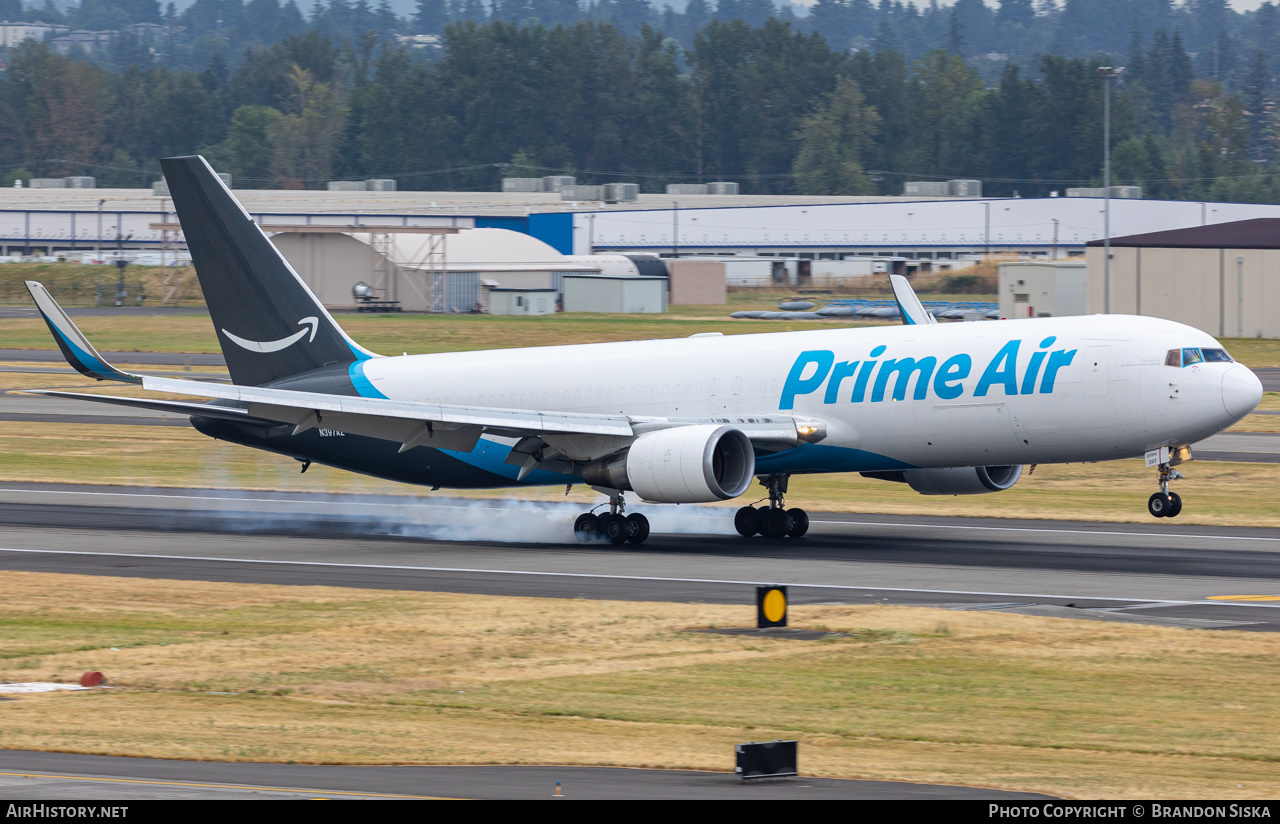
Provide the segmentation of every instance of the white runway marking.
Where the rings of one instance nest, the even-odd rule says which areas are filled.
[[[1130,532],[1114,530],[1068,529],[1045,527],[1003,527],[968,525],[853,521],[814,519],[810,523],[817,524],[882,527],[1003,532],[1022,532],[1073,535],[1091,535],[1154,538],[1207,539],[1230,541],[1257,541],[1280,542],[1280,537],[1244,536],[1209,534]],[[150,493],[96,492],[53,490],[29,490],[0,488],[0,493],[118,497],[205,501],[284,504],[315,506],[329,503],[333,501],[304,501],[287,498],[262,498],[207,495],[203,496]],[[419,505],[424,499],[412,499],[402,503],[342,500],[344,506],[375,508],[395,508]],[[470,506],[430,503],[431,507],[437,509],[472,509],[475,505]],[[731,514],[727,509],[724,518],[729,518]],[[475,499],[477,504],[489,499]]]
[[[549,577],[655,582],[717,584],[752,586],[766,585],[858,591],[921,593],[925,594],[1052,599],[1071,599],[1171,606],[1221,606],[1222,601],[1176,601],[1165,599],[1123,598],[1087,595],[1022,593],[825,584],[791,582],[645,576],[636,576],[540,571],[341,563],[313,561],[299,561],[148,554],[117,553],[62,550],[45,550],[6,548],[0,547],[0,552],[52,555],[76,555],[119,558],[177,560],[358,569]],[[1254,602],[1231,602],[1232,606],[1280,609],[1280,604],[1266,604]]]

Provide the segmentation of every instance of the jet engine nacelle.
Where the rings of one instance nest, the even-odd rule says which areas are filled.
[[[981,494],[1006,490],[1012,487],[1022,475],[1022,465],[1006,465],[1002,466],[938,468],[907,470],[901,472],[905,480],[916,492],[927,495],[958,495]]]
[[[754,451],[750,441],[743,432],[728,426],[712,425],[693,425],[666,429],[640,435],[624,454],[590,463],[582,470],[582,477],[589,484],[616,489],[635,491],[643,500],[659,503],[705,503],[737,497],[747,490],[754,475]]]

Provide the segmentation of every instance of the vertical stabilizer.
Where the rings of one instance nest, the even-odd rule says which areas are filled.
[[[163,171],[233,382],[242,385],[260,385],[332,364],[348,364],[374,356],[351,341],[201,156],[161,159]]]

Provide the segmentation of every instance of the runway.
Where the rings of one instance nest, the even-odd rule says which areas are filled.
[[[552,799],[559,781],[564,799],[867,800],[912,798],[925,799],[990,800],[1048,799],[1043,795],[953,786],[811,778],[744,784],[731,773],[550,766],[322,766],[251,763],[195,762],[20,751],[0,751],[0,798],[76,801],[139,799],[257,799],[284,798],[362,800],[419,799]]]
[[[197,490],[162,490],[10,484],[0,490],[0,569],[175,579],[357,587],[505,595],[750,604],[757,584],[785,584],[792,587],[792,602],[921,604],[1206,629],[1280,630],[1280,530],[1183,526],[881,516],[814,513],[811,533],[800,541],[744,540],[732,533],[732,509],[704,507],[636,507],[652,518],[655,534],[643,547],[584,546],[574,543],[569,528],[578,505],[405,496],[346,496]]]

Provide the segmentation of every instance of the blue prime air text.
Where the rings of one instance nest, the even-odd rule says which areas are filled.
[[[966,381],[973,373],[973,358],[967,354],[956,354],[939,363],[935,356],[879,359],[888,347],[881,345],[871,350],[867,359],[837,362],[834,351],[811,350],[800,353],[790,370],[781,394],[779,410],[793,410],[796,396],[814,394],[824,387],[823,404],[875,402],[885,401],[887,393],[894,400],[904,401],[914,376],[913,400],[926,400],[931,387],[934,396],[943,400],[954,400],[966,392]],[[1004,344],[982,371],[972,391],[972,397],[985,397],[994,389],[1001,389],[1006,396],[1053,392],[1059,370],[1071,364],[1078,350],[1061,349],[1046,351],[1057,339],[1051,336],[1041,341],[1020,372],[1018,361],[1022,340],[1011,340]]]

